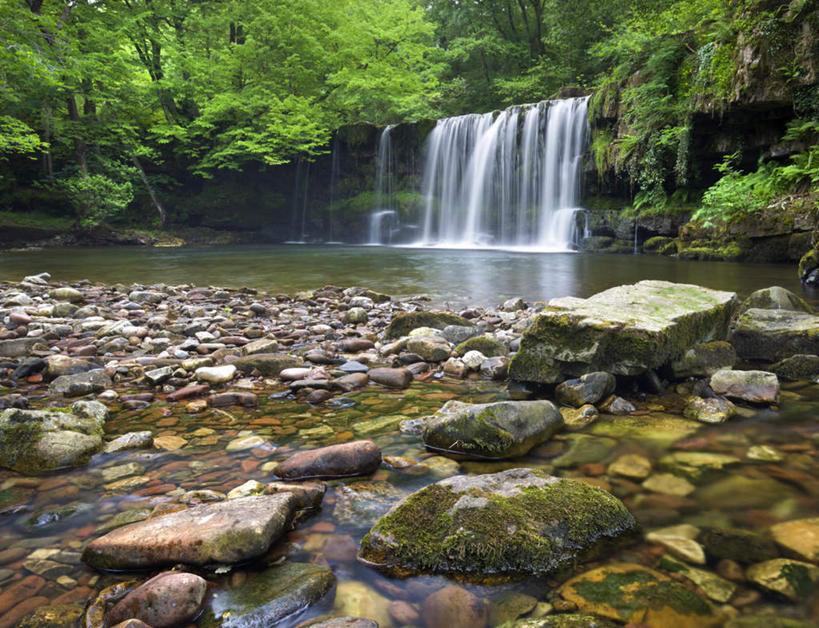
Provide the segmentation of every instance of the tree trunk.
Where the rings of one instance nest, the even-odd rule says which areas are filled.
[[[166,213],[160,202],[156,193],[153,187],[150,183],[140,161],[136,155],[132,153],[131,157],[133,162],[139,173],[142,180],[146,187],[152,201],[159,214],[160,220],[159,225],[161,229],[165,226],[166,218]]]

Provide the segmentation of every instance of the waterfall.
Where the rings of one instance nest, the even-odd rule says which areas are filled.
[[[380,134],[376,159],[376,181],[375,206],[370,215],[369,244],[376,245],[391,244],[393,231],[397,229],[398,216],[396,211],[392,209],[394,205],[393,191],[394,185],[394,157],[392,147],[391,132],[395,125],[387,125]]]
[[[488,246],[522,247],[545,251],[569,250],[574,239],[575,222],[574,215],[579,206],[581,162],[585,142],[587,98],[583,97],[512,107],[500,112],[472,114],[439,120],[428,138],[422,188],[425,200],[422,241],[418,245],[464,248]]]

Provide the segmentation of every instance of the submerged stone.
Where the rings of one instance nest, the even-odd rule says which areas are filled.
[[[563,598],[576,604],[581,612],[607,617],[622,622],[652,626],[673,626],[677,628],[702,628],[720,626],[723,620],[716,615],[711,605],[698,594],[657,571],[635,564],[615,563],[598,568],[571,579],[560,587],[559,592]]]
[[[819,517],[787,521],[773,525],[770,530],[774,540],[783,547],[795,553],[804,559],[812,561],[819,561]]]
[[[754,370],[746,371],[726,370],[719,371],[711,376],[710,383],[711,387],[715,393],[731,398],[754,403],[776,403],[779,397],[780,387],[777,376],[770,372]]]
[[[451,400],[427,421],[423,436],[424,442],[427,447],[441,451],[476,458],[511,458],[524,455],[532,448],[548,439],[563,426],[563,418],[550,401],[506,401],[483,404],[469,404]]]
[[[214,593],[199,623],[202,628],[252,628],[272,625],[318,602],[333,586],[335,579],[331,569],[306,563],[288,563],[267,570],[231,591],[219,590]]]
[[[819,567],[805,562],[787,559],[773,559],[750,566],[746,571],[747,578],[752,582],[769,591],[783,596],[795,602],[809,597],[813,591],[815,584],[819,579]]]
[[[630,539],[638,525],[623,504],[610,494],[581,482],[556,478],[530,469],[512,469],[498,473],[475,476],[456,476],[425,487],[398,503],[373,528],[363,539],[359,560],[395,575],[426,573],[461,574],[475,578],[497,575],[538,575],[547,574],[569,564],[601,555],[613,546]]]
[[[586,404],[594,404],[614,392],[616,384],[615,378],[610,373],[600,372],[586,373],[578,379],[568,380],[558,385],[555,391],[557,401],[562,404],[578,408]]]
[[[557,383],[571,377],[595,371],[603,371],[619,375],[637,375],[676,360],[692,345],[725,337],[737,302],[735,293],[716,291],[693,285],[649,280],[610,289],[586,299],[569,297],[552,300],[525,332],[519,351],[511,361],[509,374],[512,379],[544,383]]]

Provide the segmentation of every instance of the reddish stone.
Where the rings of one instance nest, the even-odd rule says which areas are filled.
[[[0,615],[6,613],[16,605],[20,600],[34,596],[45,586],[46,582],[44,578],[36,575],[31,575],[8,587],[0,596]]]
[[[164,494],[176,489],[176,485],[169,483],[165,483],[154,486],[147,487],[133,492],[134,495],[142,496],[146,496],[159,495]]]
[[[92,345],[84,345],[72,349],[70,352],[72,355],[84,357],[93,356],[97,355],[97,348]]]
[[[260,463],[258,460],[245,459],[241,461],[240,465],[243,472],[246,473],[250,473],[254,471],[259,467]]]
[[[287,479],[295,479],[327,477],[343,477],[359,475],[368,475],[376,471],[381,461],[381,452],[377,445],[371,440],[361,440],[297,453],[277,465],[273,472],[279,477]]]
[[[50,604],[49,598],[43,597],[33,597],[22,601],[0,617],[0,628],[12,628],[18,624],[19,620],[26,616],[38,607]]]
[[[260,417],[262,418],[255,419],[252,424],[264,426],[277,425],[281,425],[281,420],[271,417]]]
[[[310,531],[317,533],[331,533],[335,531],[335,525],[330,522],[326,521],[324,522],[319,522],[310,527]]]
[[[84,603],[85,602],[94,595],[94,591],[90,587],[84,586],[80,586],[64,593],[51,601],[51,604],[72,604],[80,602]]]
[[[168,400],[173,402],[207,394],[210,389],[209,385],[203,384],[201,385],[190,385],[170,393],[167,397]]]

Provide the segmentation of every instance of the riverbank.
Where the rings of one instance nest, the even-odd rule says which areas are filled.
[[[275,511],[284,514],[280,537],[242,559],[181,560],[187,573],[207,581],[208,597],[198,580],[161,588],[164,598],[191,594],[194,611],[207,606],[199,625],[229,625],[222,613],[278,612],[283,626],[330,614],[368,617],[382,625],[495,625],[527,618],[541,626],[589,612],[614,622],[641,621],[649,625],[754,625],[771,622],[768,611],[806,626],[815,620],[815,550],[801,542],[816,526],[816,443],[818,394],[808,372],[781,371],[774,396],[755,398],[723,388],[709,371],[735,363],[726,342],[670,371],[652,366],[655,378],[619,373],[617,363],[605,362],[617,375],[552,385],[512,382],[507,377],[509,362],[536,346],[526,331],[544,306],[513,298],[497,307],[464,307],[449,313],[432,313],[426,297],[396,299],[368,288],[326,288],[290,295],[211,287],[50,282],[50,277],[35,274],[22,283],[3,282],[0,399],[12,412],[63,407],[87,433],[75,458],[42,477],[23,455],[2,475],[4,551],[0,558],[0,625],[13,625],[36,607],[60,605],[64,626],[83,614],[86,603],[103,614],[147,576],[99,572],[88,567],[87,544],[126,524],[147,525],[177,511],[196,522],[197,505],[241,504],[230,500],[295,493],[290,478],[316,477],[325,483],[302,482],[298,498],[279,499]],[[444,478],[484,478],[514,468],[526,468],[594,489],[592,499],[615,499],[644,529],[636,538],[613,504],[610,539],[582,558],[595,561],[570,567],[561,559],[532,573],[455,585],[424,570],[406,581],[385,577],[355,558],[366,535],[401,498],[438,486]],[[445,402],[543,404],[549,425],[508,452],[475,459],[436,443],[423,426],[446,419]],[[310,452],[342,444],[352,446],[351,468],[328,467],[329,456]],[[711,319],[719,332],[740,301],[724,294]],[[323,465],[289,474],[305,453]],[[733,372],[746,373],[766,356],[755,355],[738,364]],[[440,531],[419,520],[415,536]],[[589,521],[572,540],[588,544]],[[164,565],[155,558],[142,566],[154,573]],[[494,566],[483,561],[483,576],[493,576]],[[469,494],[475,508],[486,493]],[[98,592],[136,576],[137,582]],[[627,595],[616,591],[625,581],[632,584]],[[252,584],[271,581],[266,594]],[[126,608],[142,608],[138,594]],[[134,556],[120,549],[117,560]],[[527,475],[527,487],[541,481]]]

